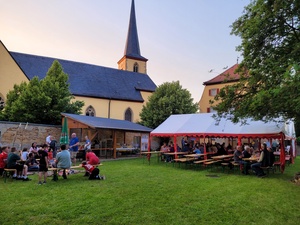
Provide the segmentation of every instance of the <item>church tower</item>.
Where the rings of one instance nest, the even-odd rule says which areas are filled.
[[[138,37],[136,21],[135,10],[134,0],[132,0],[130,17],[129,21],[129,25],[126,44],[125,48],[124,55],[118,62],[118,69],[147,74],[147,63],[148,59],[144,58],[146,57],[141,56]]]

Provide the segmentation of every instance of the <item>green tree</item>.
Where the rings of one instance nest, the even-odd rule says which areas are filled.
[[[240,82],[234,85],[223,88],[211,103],[218,103],[215,108],[220,115],[232,114],[235,122],[246,117],[252,117],[256,119],[269,120],[280,117],[300,119],[300,97],[299,93],[300,83],[300,22],[299,18],[300,14],[300,0],[253,0],[245,9],[243,15],[236,20],[232,25],[232,34],[241,37],[241,45],[237,47],[238,51],[242,52],[243,60],[239,66],[238,71],[241,77]]]
[[[28,83],[23,82],[19,85],[14,85],[14,89],[10,91],[7,96],[7,101],[4,109],[2,113],[4,118],[11,121],[51,124],[61,124],[61,112],[79,114],[84,103],[81,101],[74,101],[69,89],[68,79],[68,75],[63,72],[63,68],[57,60],[55,60],[46,75],[44,79],[40,80],[36,76]]]
[[[193,103],[193,99],[189,91],[185,89],[184,90],[178,81],[170,83],[166,82],[159,86],[154,93],[150,96],[149,100],[145,106],[144,105],[140,114],[141,120],[141,124],[151,128],[155,128],[159,125],[171,115],[174,114],[182,114],[195,113],[199,106],[195,103]]]

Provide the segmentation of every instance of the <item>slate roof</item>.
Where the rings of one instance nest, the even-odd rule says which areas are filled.
[[[94,117],[82,115],[71,114],[65,113],[60,113],[65,117],[70,118],[78,122],[88,125],[90,127],[95,128],[110,129],[121,130],[132,131],[143,132],[147,132],[151,133],[152,129],[129,121],[123,120],[111,119],[99,117]]]
[[[236,64],[234,65],[222,73],[208,81],[204,82],[203,85],[208,85],[217,84],[225,82],[234,82],[239,80],[240,79],[240,75],[236,73],[235,72],[238,66],[238,64]]]
[[[108,99],[142,102],[144,101],[141,95],[140,91],[154,92],[157,87],[147,74],[145,74],[116,69],[100,66],[77,62],[59,59],[57,59],[63,68],[63,71],[69,75],[70,90],[73,95],[78,96],[92,97]],[[37,76],[41,79],[45,77],[55,58],[12,52],[10,52],[11,55],[28,78],[31,79],[35,76]]]
[[[128,57],[133,58],[139,59],[143,61],[147,61],[148,59],[144,58],[146,57],[141,56],[139,44],[137,28],[136,21],[135,11],[135,7],[134,0],[132,0],[130,18],[129,23],[128,34],[125,48],[124,55]]]

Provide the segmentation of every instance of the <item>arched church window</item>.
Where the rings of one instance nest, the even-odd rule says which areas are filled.
[[[2,110],[4,108],[5,104],[4,99],[1,95],[0,93],[0,110]]]
[[[132,110],[130,108],[127,108],[126,112],[125,110],[125,120],[132,122]]]
[[[138,63],[135,63],[133,67],[133,72],[138,72]]]
[[[86,110],[86,114],[85,112],[86,116],[93,116],[94,118],[95,114],[95,109],[91,106],[89,106]]]

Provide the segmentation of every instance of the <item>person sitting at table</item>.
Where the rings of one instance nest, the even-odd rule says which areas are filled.
[[[27,150],[29,150],[27,148],[23,148],[22,152],[21,153],[21,160],[23,161],[27,161],[28,157],[28,153],[29,154]]]
[[[16,169],[17,172],[13,175],[13,178],[19,180],[27,181],[32,180],[27,177],[28,166],[20,162],[21,160],[20,156],[19,156],[15,147],[13,147],[12,146],[11,151],[8,155],[7,160],[7,168],[10,169]]]
[[[177,152],[181,152],[182,150],[178,144],[176,144],[177,150]]]
[[[175,150],[174,145],[172,141],[170,141],[168,148],[168,152],[172,153],[176,151]],[[165,155],[165,162],[172,162],[173,158],[174,160],[174,155]],[[178,152],[178,149],[177,150]]]
[[[160,149],[161,152],[169,152],[169,148],[166,143],[167,142],[163,142],[163,144]]]
[[[199,145],[195,145],[193,152],[194,154],[198,154],[200,155],[194,158],[196,159],[200,159],[201,158],[200,154],[204,154],[203,153],[200,148],[201,148],[201,145],[197,146]]]
[[[164,161],[166,161],[166,156],[162,153],[166,153],[169,152],[169,148],[166,143],[167,142],[163,142],[163,144],[160,149],[160,152],[162,152],[161,156],[161,160]]]
[[[169,152],[175,152],[175,150],[173,142],[171,141],[169,144]],[[178,149],[177,150],[178,152]]]
[[[202,143],[201,145],[198,141],[195,145],[194,150],[193,148],[193,153],[198,154],[203,154],[204,152],[204,147]]]
[[[184,144],[182,150],[182,152],[188,152],[189,150],[189,144],[187,140],[184,140]]]
[[[216,144],[217,152],[215,155],[227,155],[227,153],[224,147],[218,143]]]
[[[0,159],[0,175],[2,175],[4,171],[4,168],[6,168],[8,153],[8,146],[4,146],[1,148]]]
[[[35,158],[33,153],[31,153],[33,152],[29,153],[28,157],[29,157],[27,161],[26,160],[26,164],[28,167],[28,171],[37,171],[39,170],[39,166],[37,160]]]
[[[195,148],[193,151],[193,153],[197,154],[201,154],[201,150],[199,148]]]
[[[228,154],[232,154],[234,152],[232,147],[230,143],[229,143],[225,149],[227,153]]]
[[[245,150],[242,152],[243,156],[243,158],[250,158],[251,156],[251,150],[250,146],[245,146]]]
[[[242,173],[246,175],[250,174],[249,173],[248,170],[250,167],[247,162],[246,162],[241,159],[245,157],[244,156],[242,152],[242,148],[239,144],[236,148],[236,149],[234,153],[234,162],[239,163],[241,167],[241,171],[243,169]]]
[[[54,168],[56,165],[53,152],[53,149],[49,147],[48,150],[48,163],[49,167]]]
[[[200,148],[200,144],[199,141],[197,141],[194,146],[194,149],[197,149],[195,148],[199,149]]]
[[[261,167],[266,167],[270,166],[270,156],[269,152],[267,148],[267,144],[265,142],[262,146],[262,150],[260,154],[260,156],[257,162],[251,165],[251,169],[253,170],[257,177],[262,177],[266,176],[266,175]]]
[[[66,149],[66,145],[62,144],[60,148],[61,148],[61,152],[59,152],[56,156],[56,164],[57,168],[62,168],[63,170],[63,178],[66,179],[67,179],[66,170],[70,168],[72,163],[71,160],[70,152]]]
[[[34,155],[34,157],[38,158],[36,157],[38,152],[37,146],[37,143],[35,142],[33,142],[30,149],[29,148],[29,153],[33,153]]]

